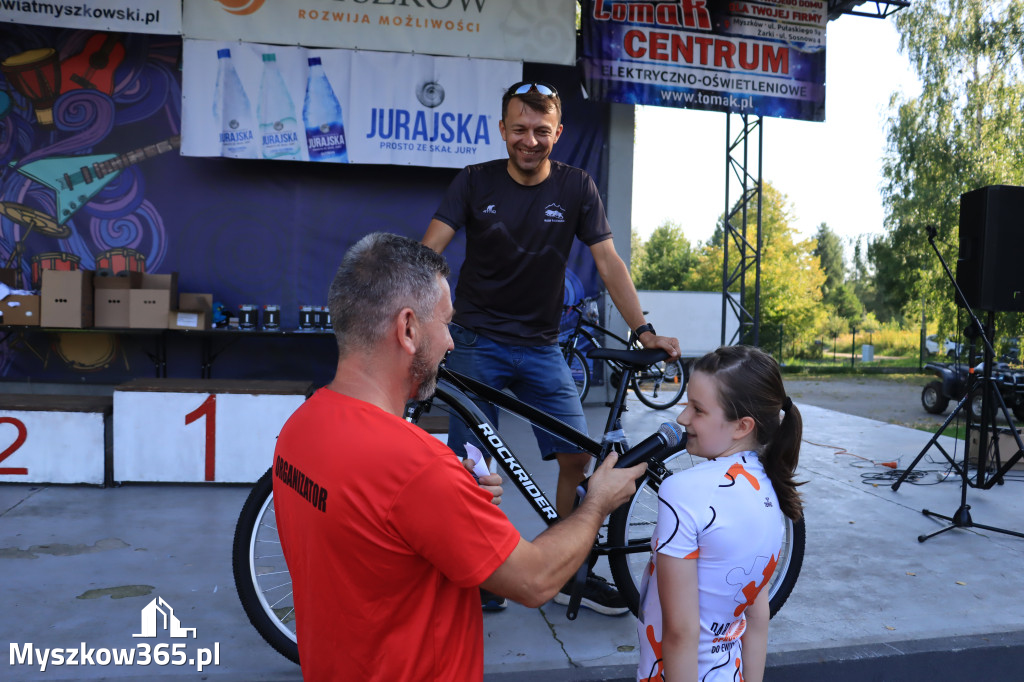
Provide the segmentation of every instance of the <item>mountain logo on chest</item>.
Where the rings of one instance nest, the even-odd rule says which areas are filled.
[[[545,207],[544,214],[544,222],[557,222],[561,223],[565,221],[564,215],[565,209],[557,204],[553,203]]]

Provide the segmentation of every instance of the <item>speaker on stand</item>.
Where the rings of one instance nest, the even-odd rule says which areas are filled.
[[[959,253],[955,278],[935,243],[937,231],[933,226],[927,227],[928,239],[957,294],[956,303],[964,307],[984,347],[984,370],[980,385],[983,391],[982,418],[978,426],[978,482],[972,486],[967,475],[967,455],[959,467],[943,448],[938,447],[961,476],[961,504],[950,517],[923,508],[922,514],[948,521],[950,525],[917,538],[921,542],[955,528],[980,528],[1024,538],[1024,533],[974,523],[966,497],[968,487],[988,488],[1002,480],[1004,474],[1024,456],[1024,443],[1016,429],[1012,434],[1018,450],[989,481],[985,481],[985,462],[989,435],[997,437],[995,401],[1010,424],[1012,419],[1001,395],[992,382],[994,350],[991,340],[994,336],[994,312],[1024,312],[1024,269],[1019,268],[1016,261],[1024,250],[1024,187],[1008,186],[987,186],[961,195]],[[974,382],[969,382],[966,396],[909,467],[891,487],[895,491],[932,445],[936,445],[938,436],[971,398]],[[984,327],[974,313],[975,308],[987,313]],[[971,411],[967,409],[967,432],[971,431]]]
[[[995,312],[1024,312],[1024,269],[1019,262],[1024,251],[1024,187],[1000,185],[979,188],[962,195],[959,226],[959,251],[956,281],[972,308]]]

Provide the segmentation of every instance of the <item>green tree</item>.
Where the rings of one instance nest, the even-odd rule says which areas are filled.
[[[838,338],[849,333],[851,329],[850,321],[831,310],[828,314],[819,318],[815,336],[824,342],[820,349],[823,356],[827,355],[830,359],[836,356],[837,351],[842,352],[850,347],[839,348]]]
[[[825,281],[823,285],[823,295],[826,299],[830,293],[840,288],[846,281],[845,267],[842,244],[838,236],[824,222],[819,225],[815,238],[816,244],[813,252],[820,260],[821,267],[825,275]]]
[[[871,244],[861,236],[853,240],[853,263],[850,283],[857,298],[864,307],[866,316],[883,321],[892,321],[896,319],[899,311],[883,302],[876,283],[875,274],[870,265],[866,252],[865,244]]]
[[[859,319],[863,313],[863,307],[857,298],[852,286],[847,285],[847,281],[842,242],[826,223],[820,223],[815,238],[816,245],[812,253],[819,258],[822,270],[825,275],[825,281],[822,287],[822,299],[825,304],[835,309],[841,317],[851,320]]]
[[[901,50],[907,54],[922,83],[921,95],[911,98],[894,95],[891,100],[887,148],[883,166],[887,234],[868,245],[868,256],[874,266],[877,287],[883,304],[919,318],[922,308],[946,330],[951,329],[956,318],[953,290],[928,242],[925,227],[932,224],[937,230],[937,246],[952,267],[958,241],[959,198],[962,193],[990,184],[1024,184],[1024,130],[1020,119],[1024,103],[1021,50],[1024,39],[1024,0],[919,0],[895,15]]]
[[[646,253],[645,244],[634,228],[630,236],[631,242],[630,273],[635,285],[643,276],[646,264]]]
[[[641,254],[640,261],[634,254],[632,276],[636,287],[641,290],[664,291],[681,290],[685,284],[688,272],[695,264],[695,254],[681,227],[670,221],[664,223],[655,229],[648,240],[640,245],[638,250]]]
[[[813,251],[815,244],[813,239],[800,240],[791,224],[793,211],[787,196],[766,181],[762,190],[761,301],[761,323],[760,344],[767,348],[777,348],[780,330],[784,335],[786,344],[803,337],[809,338],[827,312],[821,301],[825,276]],[[718,227],[706,245],[699,249],[696,260],[687,277],[686,286],[687,290],[720,291],[722,286],[723,245],[724,225],[720,219]],[[752,245],[757,243],[756,211],[748,211],[747,239]],[[749,306],[753,305],[754,270],[750,269],[747,275]],[[738,261],[737,251],[730,251],[730,264],[733,268]],[[738,248],[730,242],[730,249]]]

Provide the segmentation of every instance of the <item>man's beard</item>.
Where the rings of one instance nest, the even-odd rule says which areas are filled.
[[[416,349],[410,369],[411,376],[416,387],[414,396],[414,400],[421,401],[426,400],[433,396],[436,388],[438,372],[438,364],[430,360],[433,354],[429,343]]]

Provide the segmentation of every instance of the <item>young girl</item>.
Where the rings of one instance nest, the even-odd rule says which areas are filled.
[[[638,628],[641,651],[637,680],[761,682],[764,673],[769,615],[769,591],[764,588],[773,572],[781,546],[785,516],[798,521],[803,512],[793,476],[797,463],[802,430],[801,416],[786,394],[777,364],[768,354],[750,346],[722,347],[694,362],[688,387],[688,402],[677,421],[687,429],[687,450],[691,455],[709,460],[669,477],[660,488],[658,522],[652,541],[652,558],[641,592],[641,607]]]

